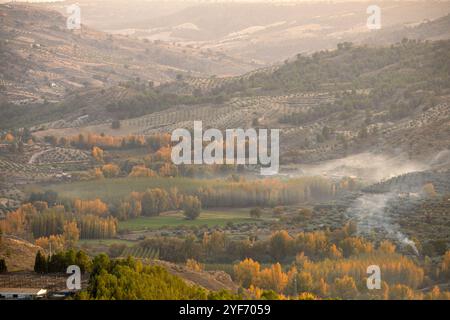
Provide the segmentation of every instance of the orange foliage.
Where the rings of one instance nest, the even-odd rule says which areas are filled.
[[[103,162],[103,154],[104,154],[102,149],[98,147],[94,146],[92,149],[92,156],[99,162]]]
[[[65,240],[63,236],[64,235],[51,235],[48,237],[42,237],[35,240],[35,245],[39,246],[48,252],[52,251],[52,253],[57,252],[64,250],[65,246]]]
[[[164,163],[159,170],[159,175],[163,177],[175,176],[178,174],[178,170],[176,166],[170,163]]]
[[[238,281],[243,287],[247,288],[253,283],[254,283],[260,272],[260,265],[258,262],[254,261],[251,259],[245,259],[238,264],[233,267],[235,276]]]
[[[94,200],[85,200],[75,199],[74,204],[75,212],[79,214],[91,214],[99,216],[106,214],[108,212],[108,208],[107,204],[106,204],[99,199],[98,198]]]
[[[276,292],[282,292],[286,286],[288,282],[288,278],[287,274],[283,272],[280,264],[276,263],[269,268],[263,269],[259,274],[257,280],[258,286],[265,289],[272,290]]]
[[[75,221],[71,221],[70,223],[69,221],[64,224],[64,228],[63,236],[66,243],[69,248],[73,247],[79,239],[80,235],[80,232]]]
[[[117,165],[113,164],[106,164],[102,166],[102,170],[101,168],[104,177],[109,178],[117,177],[119,175],[120,171],[119,167]]]
[[[16,139],[15,138],[11,133],[7,133],[4,138],[5,141],[8,142],[12,142]]]
[[[154,177],[157,175],[156,172],[144,166],[140,165],[135,165],[137,166],[133,166],[131,173],[130,171],[129,177]]]

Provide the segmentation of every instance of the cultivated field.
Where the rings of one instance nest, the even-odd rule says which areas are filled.
[[[92,199],[99,198],[105,200],[110,200],[119,199],[128,196],[132,191],[142,192],[150,188],[162,188],[167,190],[173,187],[177,188],[179,192],[185,193],[189,193],[194,191],[201,187],[210,186],[217,186],[226,185],[225,181],[219,179],[207,180],[180,177],[176,177],[168,179],[163,177],[153,177],[149,178],[117,178],[96,180],[54,184],[48,185],[44,187],[40,186],[29,187],[28,191],[37,189],[54,190],[63,198],[69,198]]]
[[[119,230],[135,231],[149,229],[156,229],[166,227],[173,227],[184,226],[188,227],[195,226],[205,226],[212,227],[217,226],[222,227],[229,223],[237,224],[242,223],[255,223],[267,220],[273,220],[269,215],[264,216],[260,219],[256,219],[250,218],[249,209],[244,208],[242,209],[228,209],[204,210],[196,220],[187,220],[181,212],[172,212],[164,213],[156,217],[141,217],[120,222],[119,225]]]

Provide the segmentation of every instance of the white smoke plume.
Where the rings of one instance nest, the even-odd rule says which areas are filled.
[[[356,220],[357,223],[358,233],[369,235],[373,233],[384,233],[387,238],[397,241],[402,244],[411,247],[416,255],[420,255],[414,242],[401,232],[399,225],[393,222],[388,212],[387,213],[388,202],[397,196],[393,193],[375,194],[369,193],[365,193],[358,198],[357,198],[351,206],[347,209],[347,215]]]

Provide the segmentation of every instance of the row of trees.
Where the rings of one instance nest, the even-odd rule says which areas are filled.
[[[170,160],[166,162],[161,161],[148,163],[150,161],[147,160],[143,161],[136,161],[136,163],[129,162],[125,162],[120,166],[116,164],[112,163],[105,164],[99,167],[95,167],[86,174],[80,174],[78,179],[97,179],[121,177],[145,178],[152,177],[174,177],[181,176],[202,178],[213,178],[221,175],[232,174],[244,169],[241,168],[243,167],[227,165],[183,165],[177,166],[172,164]],[[94,147],[92,153],[94,157],[98,161],[103,163],[103,152],[99,147]]]
[[[82,273],[91,271],[92,267],[92,262],[88,255],[83,251],[77,251],[70,249],[66,251],[60,251],[54,254],[47,256],[40,251],[38,251],[35,258],[34,271],[38,273],[65,273],[68,266],[73,265],[79,266]]]
[[[100,134],[89,133],[87,134],[80,133],[79,135],[71,137],[64,137],[58,138],[54,136],[49,136],[45,137],[46,141],[56,146],[66,147],[71,146],[83,149],[89,149],[91,150],[95,147],[106,149],[135,148],[136,147],[150,147],[151,149],[156,151],[162,147],[170,144],[170,134],[155,134],[147,137],[139,135],[130,135],[123,137]]]
[[[112,214],[121,220],[124,220],[141,216],[156,216],[165,211],[182,209],[185,215],[189,219],[196,219],[200,213],[202,206],[202,204],[198,197],[179,193],[177,188],[172,188],[168,191],[158,188],[153,188],[141,193],[137,192],[132,192],[128,198],[120,202],[117,207],[114,208]]]
[[[144,266],[142,263],[131,258],[123,259],[110,260],[107,255],[101,254],[93,259],[93,265],[88,288],[77,296],[80,299],[103,299],[110,300],[114,299],[121,300],[125,299],[127,300],[144,299],[146,300],[187,299],[203,300],[214,297],[208,294],[206,290],[195,285],[189,285],[179,277],[170,274],[163,267],[155,266]]]
[[[170,261],[179,262],[185,261],[190,258],[203,262],[222,263],[227,263],[248,258],[263,262],[289,262],[294,260],[298,252],[305,252],[312,260],[327,259],[339,259],[361,254],[369,254],[378,250],[395,250],[395,246],[390,247],[388,242],[381,243],[378,249],[374,248],[373,244],[355,235],[356,230],[354,224],[348,224],[342,228],[331,231],[321,231],[300,233],[294,237],[284,230],[276,231],[267,239],[257,241],[257,235],[251,235],[249,239],[241,240],[230,239],[225,232],[216,230],[198,237],[192,234],[184,239],[163,237],[143,240],[139,245],[145,248],[150,248],[159,251],[161,259]]]
[[[206,233],[201,240],[192,235],[184,239],[172,238],[155,238],[144,240],[138,246],[159,250],[161,259],[181,262],[185,260],[188,267],[198,271],[203,269],[203,262],[218,263],[228,263],[238,260],[242,261],[235,264],[231,273],[236,281],[256,298],[261,297],[262,292],[274,292],[277,298],[283,297],[363,299],[450,299],[450,292],[441,292],[437,286],[427,294],[423,294],[418,290],[424,286],[432,285],[431,278],[435,281],[449,281],[450,251],[446,253],[438,267],[434,269],[429,265],[422,267],[412,260],[396,252],[396,246],[388,241],[383,241],[377,245],[355,236],[353,226],[347,224],[345,228],[333,231],[301,233],[294,238],[284,231],[275,232],[269,239],[256,241],[229,239],[224,232],[217,231]],[[366,285],[367,269],[371,265],[378,265],[381,270],[381,290],[368,290]],[[279,260],[268,267],[263,268],[258,260],[265,263]]]
[[[6,233],[25,237],[26,239],[30,234],[44,246],[52,244],[59,248],[63,242],[64,246],[72,246],[77,242],[79,238],[85,239],[98,238],[111,238],[115,236],[117,231],[117,220],[107,215],[108,211],[103,210],[108,207],[98,199],[91,201],[75,201],[73,205],[67,206],[74,208],[74,212],[66,210],[66,207],[62,205],[56,205],[52,207],[48,207],[47,202],[40,201],[24,204],[16,210],[7,214],[5,219],[0,220],[0,230]],[[56,237],[60,234],[61,238]]]
[[[182,209],[188,218],[196,218],[202,207],[250,207],[255,206],[262,207],[292,204],[313,199],[326,199],[332,197],[336,192],[337,186],[326,179],[318,178],[303,178],[285,182],[275,179],[268,179],[252,181],[228,181],[218,184],[202,187],[187,194],[180,193],[177,188],[164,189],[158,188],[149,189],[142,193],[133,192],[125,199],[118,203],[111,206],[111,214],[120,220],[124,220],[141,216],[155,216],[165,211]],[[77,204],[82,200],[76,200]]]
[[[395,253],[390,254],[378,252],[374,254],[355,256],[350,259],[330,260],[326,259],[319,262],[312,262],[301,253],[289,267],[283,268],[279,262],[263,269],[259,263],[251,259],[246,259],[234,265],[234,278],[245,288],[257,293],[260,289],[271,290],[287,296],[296,296],[307,293],[323,298],[358,299],[391,299],[395,300],[416,299],[450,299],[450,292],[441,292],[437,286],[432,291],[425,295],[414,289],[423,283],[424,271],[410,260]],[[367,275],[366,271],[368,265],[379,265],[382,273],[381,290],[368,290],[366,283]]]
[[[286,182],[275,179],[268,179],[253,181],[228,181],[222,185],[209,187],[209,186],[202,187],[195,192],[205,207],[262,207],[293,204],[308,201],[313,199],[320,200],[331,198],[336,192],[336,186],[329,180],[318,177],[304,178],[290,180]]]
[[[91,214],[76,215],[62,211],[59,212],[49,209],[50,210],[35,217],[32,221],[32,232],[35,238],[46,237],[62,234],[67,241],[73,241],[77,234],[82,239],[101,239],[112,238],[116,235],[117,229],[117,220],[112,217],[101,217]]]
[[[146,156],[142,160],[130,159],[119,164],[111,163],[111,162],[104,164],[103,163],[110,161],[105,155],[104,151],[101,147],[94,146],[91,150],[91,154],[95,160],[104,165],[94,168],[89,171],[89,177],[97,179],[106,178],[114,178],[119,176],[138,177],[153,177],[157,176],[166,177],[187,176],[206,177],[210,177],[242,171],[244,167],[235,165],[183,165],[177,166],[172,163],[171,156],[171,146],[162,146],[154,152],[152,152]]]

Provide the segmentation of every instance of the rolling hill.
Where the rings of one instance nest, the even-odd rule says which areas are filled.
[[[195,45],[205,49],[217,50],[247,60],[259,61],[267,64],[284,60],[300,52],[307,53],[334,48],[339,42],[363,40],[367,38],[376,39],[393,30],[398,30],[407,35],[402,29],[405,25],[409,26],[442,17],[450,12],[448,3],[433,1],[386,1],[375,3],[381,7],[382,23],[382,30],[369,30],[366,26],[368,15],[366,11],[369,3],[362,1],[310,1],[306,2],[253,2],[199,3],[193,2],[188,5],[179,5],[179,10],[160,16],[150,15],[146,18],[140,15],[135,21],[112,22],[107,27],[105,24],[110,14],[114,14],[114,9],[96,10],[86,5],[87,17],[101,17],[98,23],[101,28],[118,33],[133,34],[141,38],[179,43],[184,46]],[[133,9],[122,8],[126,11]]]
[[[121,82],[138,79],[147,82],[160,83],[174,79],[179,74],[209,75],[216,74],[228,75],[239,74],[254,68],[256,66],[220,53],[192,48],[179,47],[171,44],[135,39],[126,36],[112,35],[97,31],[84,25],[78,30],[70,30],[66,28],[66,18],[58,12],[39,5],[21,4],[0,4],[0,55],[2,62],[0,69],[0,98],[18,104],[23,104],[46,101],[59,101],[73,90],[91,88],[106,88]]]
[[[34,266],[35,259],[36,253],[40,250],[44,253],[43,249],[31,243],[21,239],[14,237],[2,236],[0,244],[0,257],[5,259],[8,271],[32,271]]]
[[[35,135],[42,137],[49,135],[61,136],[74,135],[79,131],[113,135],[126,135],[130,134],[149,135],[162,132],[170,132],[176,128],[192,126],[193,120],[203,120],[203,125],[221,129],[257,126],[282,129],[281,146],[282,162],[313,162],[337,158],[366,151],[404,153],[409,157],[424,160],[448,148],[449,90],[449,41],[423,42],[410,40],[387,47],[354,46],[349,43],[341,44],[337,50],[319,52],[309,56],[299,56],[272,70],[265,70],[234,78],[187,79],[172,83],[169,89],[176,92],[176,87],[200,91],[199,100],[170,100],[178,103],[163,105],[149,96],[141,101],[136,99],[117,101],[112,109],[85,108],[85,112],[100,115],[97,123],[76,124],[51,122],[35,127]],[[112,129],[110,119],[121,112],[120,129]],[[99,98],[85,105],[99,106],[106,104]],[[159,96],[165,89],[161,86]]]

